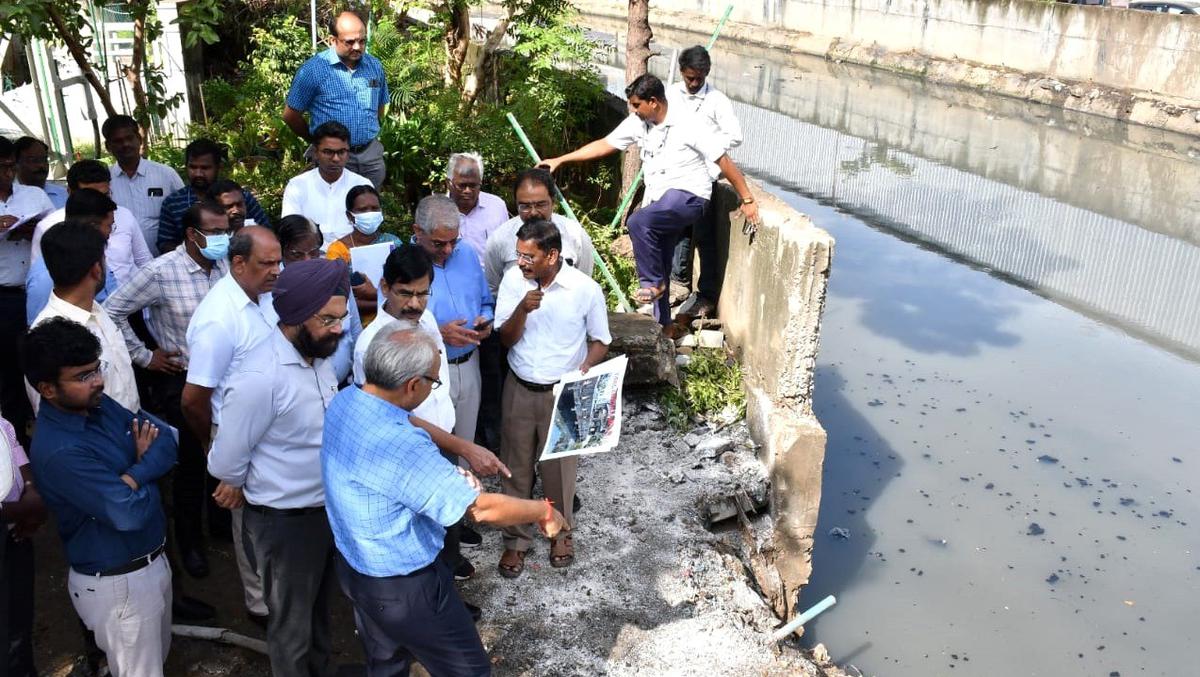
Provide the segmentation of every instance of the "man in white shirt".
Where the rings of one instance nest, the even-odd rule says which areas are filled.
[[[514,197],[517,208],[517,215],[503,223],[489,236],[484,256],[485,275],[493,295],[497,293],[502,276],[516,264],[516,233],[521,226],[532,220],[549,220],[559,229],[563,248],[560,257],[591,278],[594,269],[595,249],[589,234],[578,222],[556,213],[555,190],[552,174],[542,168],[531,168],[519,173],[514,183]]]
[[[47,232],[43,239],[44,259],[54,285],[50,300],[30,327],[34,327],[52,317],[63,317],[86,327],[99,339],[101,346],[101,367],[106,394],[127,410],[137,413],[141,406],[130,355],[120,331],[95,298],[105,281],[104,258],[106,234],[90,222],[68,220]],[[30,392],[31,403],[36,412],[40,399],[31,387]]]
[[[60,185],[48,182],[49,168],[49,148],[42,140],[32,137],[26,136],[18,139],[13,143],[16,154],[16,182],[22,185],[39,188],[45,192],[56,209],[64,207],[68,192]]]
[[[109,238],[106,259],[111,273],[119,285],[131,279],[136,272],[153,258],[137,219],[129,209],[118,204],[114,214],[112,233]],[[69,169],[67,174],[68,194],[83,189],[91,189],[112,197],[110,170],[101,162],[89,159],[76,162]],[[65,206],[50,213],[40,220],[33,232],[31,250],[31,264],[41,258],[41,238],[49,227],[63,221],[66,217]]]
[[[704,47],[697,45],[680,52],[678,62],[681,79],[667,90],[668,102],[677,109],[688,110],[709,125],[712,133],[723,140],[727,153],[742,143],[742,130],[729,98],[706,81],[712,67],[710,55]],[[680,314],[694,315],[705,314],[715,309],[721,282],[718,276],[720,269],[717,259],[714,212],[710,209],[703,220],[694,225],[692,233],[685,232],[676,246],[672,271],[672,283],[678,283],[690,292],[692,280],[693,238],[700,258],[700,270],[697,289],[680,308]],[[708,170],[715,181],[721,171],[713,164]]]
[[[209,472],[231,490],[213,494],[221,507],[243,507],[243,532],[252,547],[254,565],[262,574],[264,596],[269,613],[267,627],[268,653],[274,675],[331,675],[331,645],[328,598],[333,581],[333,539],[324,507],[320,454],[325,410],[338,391],[336,375],[327,359],[336,349],[348,308],[349,272],[344,260],[314,259],[291,264],[279,275],[271,300],[279,320],[276,328],[228,378],[221,422],[208,457]]]
[[[219,429],[223,412],[222,399],[224,387],[229,377],[240,370],[251,352],[271,335],[278,320],[272,304],[271,292],[280,273],[281,248],[275,234],[262,226],[246,226],[228,240],[229,274],[217,282],[196,308],[187,329],[188,372],[181,396],[182,413],[203,449],[209,447],[214,429]],[[233,509],[232,521],[234,548],[244,589],[246,607],[256,622],[263,623],[267,613],[260,580],[243,547],[241,508]],[[220,485],[218,491],[237,493],[237,488]]]
[[[703,217],[708,207],[712,186],[708,165],[716,163],[741,198],[741,211],[749,222],[758,223],[758,209],[742,174],[725,151],[724,141],[711,133],[708,126],[686,111],[669,107],[663,83],[655,76],[647,74],[637,78],[625,89],[632,114],[605,138],[594,141],[570,153],[542,162],[552,172],[563,163],[595,160],[620,151],[636,143],[641,157],[646,186],[643,206],[629,217],[627,223],[632,241],[641,288],[636,296],[640,303],[653,303],[654,315],[668,336],[674,338],[688,331],[685,322],[672,326],[667,292],[673,252],[679,237]]]
[[[572,528],[577,456],[536,463],[548,436],[554,405],[553,387],[564,375],[577,369],[584,372],[604,359],[611,341],[604,295],[598,284],[571,266],[562,265],[560,233],[552,223],[540,219],[523,225],[517,234],[518,267],[506,272],[499,290],[496,319],[501,340],[509,350],[510,373],[503,389],[502,410],[501,458],[513,475],[501,481],[504,494],[527,499],[532,497],[535,463],[545,495],[562,513]],[[532,545],[532,533],[522,525],[504,529],[504,549],[498,569],[505,578],[515,578],[523,571],[526,552]],[[571,533],[551,540],[550,561],[552,567],[567,567],[575,560]]]
[[[350,152],[350,133],[342,123],[331,121],[319,125],[311,134],[317,166],[291,179],[285,188],[282,201],[281,216],[302,215],[317,224],[323,236],[323,249],[352,231],[352,226],[347,220],[345,207],[346,197],[351,188],[360,185],[372,185],[370,180],[345,168]]]
[[[22,444],[28,445],[29,439],[25,432],[31,415],[25,387],[25,380],[18,367],[17,344],[26,329],[25,306],[26,302],[25,283],[30,261],[30,238],[39,214],[50,212],[54,207],[42,189],[15,184],[16,154],[14,146],[7,138],[0,137],[0,355],[9,356],[0,361],[0,408],[15,428]]]
[[[184,183],[177,172],[170,167],[141,157],[142,139],[139,126],[133,118],[126,115],[115,115],[107,119],[101,128],[106,147],[116,160],[110,169],[111,181],[111,195],[116,203],[129,209],[137,219],[145,241],[153,255],[158,255],[156,244],[162,203],[165,197],[184,187]]]
[[[450,156],[447,168],[447,196],[454,200],[461,214],[460,232],[463,242],[472,248],[481,262],[484,257],[486,245],[490,235],[509,218],[505,201],[496,195],[482,191],[483,159],[476,153],[456,153]]]

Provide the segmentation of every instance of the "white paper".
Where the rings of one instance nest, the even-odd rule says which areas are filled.
[[[351,264],[351,269],[363,275],[375,286],[379,288],[385,262],[394,245],[389,242],[375,244],[350,248]]]
[[[9,229],[0,229],[1,232],[17,228],[28,222],[36,222],[40,221],[54,210],[52,208],[38,213],[20,217]]]
[[[552,418],[546,444],[539,461],[551,460],[568,456],[612,451],[618,445],[621,429],[623,380],[628,360],[626,356],[621,355],[593,367],[585,374],[575,371],[564,376],[554,388],[555,400]]]

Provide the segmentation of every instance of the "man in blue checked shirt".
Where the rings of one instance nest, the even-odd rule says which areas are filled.
[[[491,675],[491,665],[470,615],[451,580],[451,570],[440,555],[446,527],[467,516],[477,522],[499,526],[536,523],[546,537],[555,537],[567,526],[562,514],[548,503],[483,492],[476,478],[445,460],[428,434],[411,423],[409,413],[443,383],[437,378],[440,358],[435,342],[421,328],[397,324],[401,329],[386,327],[371,341],[364,359],[365,385],[343,389],[326,410],[321,456],[326,508],[338,555],[336,564],[340,585],[354,607],[357,631],[364,644],[368,676],[407,675],[414,659],[432,675]]]
[[[367,53],[366,26],[360,17],[352,11],[344,11],[335,18],[331,26],[331,47],[309,58],[297,72],[287,96],[283,116],[285,123],[300,137],[311,142],[311,132],[324,123],[331,121],[339,122],[350,130],[350,155],[346,168],[369,179],[378,190],[386,176],[382,145],[377,138],[389,94],[383,67],[379,60]],[[305,111],[310,115],[308,120],[303,119]]]

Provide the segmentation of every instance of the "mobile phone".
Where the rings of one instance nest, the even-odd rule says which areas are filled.
[[[475,331],[484,331],[493,324],[493,320],[488,319],[474,326],[473,329]]]

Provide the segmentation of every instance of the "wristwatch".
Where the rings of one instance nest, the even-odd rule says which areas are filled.
[[[744,197],[740,199],[740,204],[744,205],[747,204],[751,204],[755,202],[755,199],[752,197]]]

